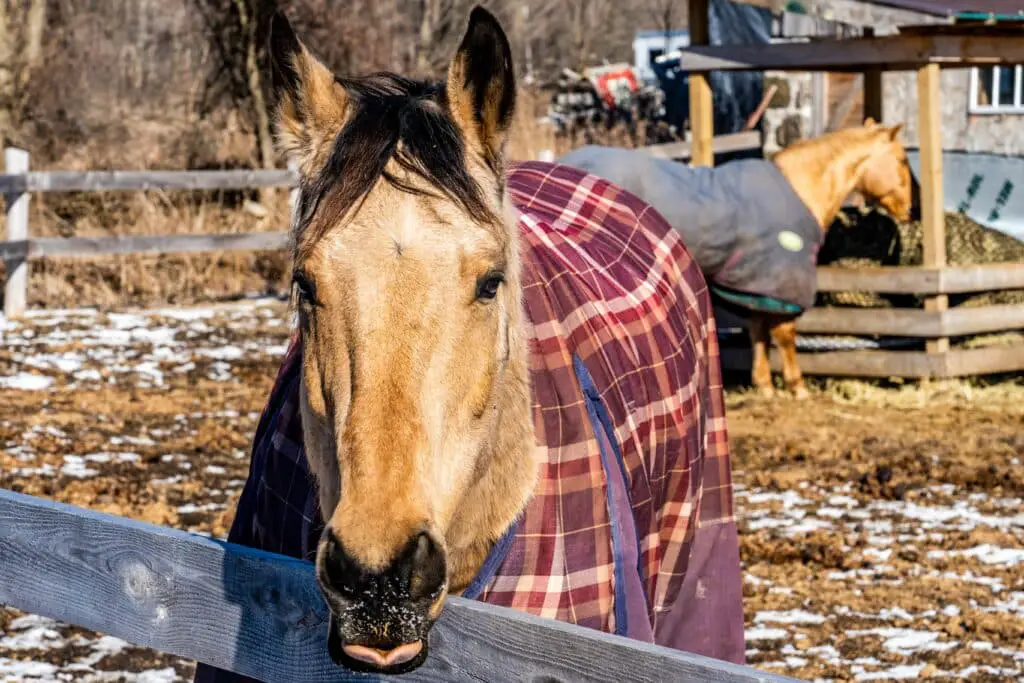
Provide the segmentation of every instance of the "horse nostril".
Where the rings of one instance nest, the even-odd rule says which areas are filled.
[[[410,565],[409,591],[412,599],[417,600],[434,596],[442,587],[446,580],[446,560],[444,552],[427,532],[421,532],[413,541],[413,550]]]
[[[322,584],[346,597],[351,596],[351,587],[356,585],[362,572],[361,568],[355,560],[350,557],[333,531],[326,530],[322,550],[323,555],[320,572]]]

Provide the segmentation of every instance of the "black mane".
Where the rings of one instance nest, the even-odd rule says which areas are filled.
[[[347,123],[337,136],[327,162],[317,174],[305,180],[300,187],[296,243],[309,245],[317,241],[330,223],[325,221],[311,222],[313,215],[322,204],[332,213],[342,215],[357,205],[381,177],[396,187],[412,193],[423,194],[420,189],[412,187],[385,169],[392,159],[404,170],[419,177],[463,207],[473,218],[482,222],[491,222],[495,218],[484,200],[482,190],[469,173],[465,160],[465,140],[449,112],[444,84],[411,80],[392,73],[379,73],[359,78],[336,78],[350,99]]]

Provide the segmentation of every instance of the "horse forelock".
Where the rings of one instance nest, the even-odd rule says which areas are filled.
[[[377,73],[365,77],[336,79],[348,96],[346,121],[335,137],[323,165],[300,181],[296,217],[293,229],[297,255],[306,253],[343,218],[352,216],[380,179],[409,194],[441,196],[455,203],[477,223],[498,224],[504,220],[485,198],[485,193],[467,164],[467,146],[462,133],[447,109],[445,84],[414,80],[391,73]],[[492,168],[498,175],[499,188],[504,187],[500,168]]]

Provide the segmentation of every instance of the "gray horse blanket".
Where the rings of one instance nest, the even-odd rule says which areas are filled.
[[[760,159],[737,160],[715,168],[695,168],[634,150],[586,145],[567,154],[558,161],[604,178],[632,193],[657,210],[680,235],[717,296],[744,308],[764,312],[798,314],[815,304],[817,253],[825,235],[816,220],[774,163]]]

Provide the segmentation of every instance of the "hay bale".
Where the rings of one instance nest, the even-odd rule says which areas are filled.
[[[920,266],[923,262],[923,229],[920,221],[898,223],[882,210],[850,208],[843,210],[830,227],[818,259],[818,264],[842,267],[902,266]],[[1024,242],[978,223],[963,213],[947,212],[945,216],[946,228],[946,244],[948,264],[954,266],[1015,262],[1024,263]],[[899,295],[858,292],[823,293],[818,294],[818,306],[888,307],[921,306],[924,298],[911,295]],[[980,306],[998,304],[1024,303],[1024,290],[1009,290],[950,295],[950,306]]]

